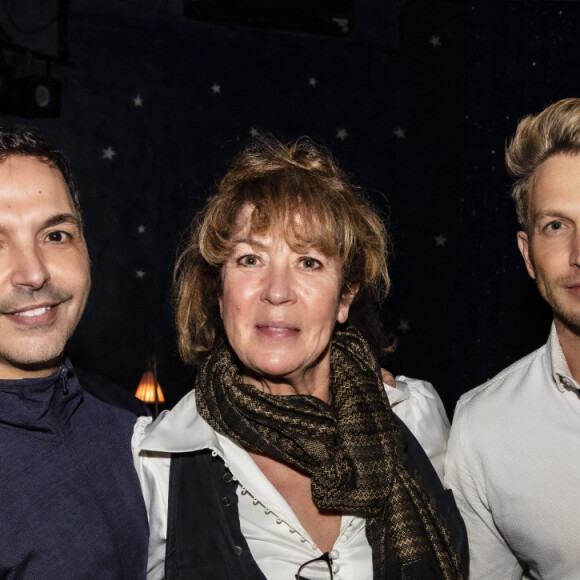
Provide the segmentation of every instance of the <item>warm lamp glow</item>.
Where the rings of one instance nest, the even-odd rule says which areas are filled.
[[[155,380],[153,371],[148,370],[143,375],[135,395],[139,399],[147,403],[152,403],[156,402],[162,403],[165,402],[163,392],[158,382],[157,385],[157,402],[155,397]]]

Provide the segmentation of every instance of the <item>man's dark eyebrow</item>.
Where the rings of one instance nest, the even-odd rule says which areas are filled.
[[[73,214],[67,213],[63,213],[61,214],[57,214],[48,218],[48,219],[43,222],[41,229],[51,228],[60,225],[65,224],[69,224],[77,228],[82,232],[82,223],[80,219]],[[7,230],[1,223],[0,226],[0,233],[5,234]]]
[[[42,228],[49,228],[57,226],[63,224],[70,224],[77,227],[80,231],[81,227],[81,223],[79,218],[73,214],[65,213],[52,216],[45,221]]]

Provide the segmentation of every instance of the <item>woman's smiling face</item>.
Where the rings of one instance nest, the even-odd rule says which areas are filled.
[[[327,256],[315,248],[292,247],[279,232],[251,233],[251,214],[254,206],[247,205],[241,209],[232,237],[233,252],[222,268],[223,290],[219,301],[221,315],[228,340],[243,365],[242,374],[247,382],[279,394],[295,392],[315,394],[328,388],[330,343],[336,322],[346,322],[352,296],[340,297],[342,283],[341,264],[338,256]]]

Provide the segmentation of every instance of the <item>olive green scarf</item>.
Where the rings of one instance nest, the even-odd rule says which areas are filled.
[[[331,407],[314,396],[300,395],[275,396],[242,382],[236,357],[227,343],[217,346],[201,367],[196,384],[196,399],[199,413],[217,431],[231,438],[247,450],[266,455],[292,466],[310,475],[313,500],[320,509],[333,510],[366,518],[366,532],[372,551],[375,580],[386,578],[385,570],[395,563],[401,568],[423,560],[436,560],[441,575],[428,577],[454,580],[463,578],[458,559],[447,528],[417,475],[409,471],[403,460],[405,437],[391,409],[381,381],[378,365],[368,345],[355,328],[336,331],[332,342],[330,388],[332,395]]]

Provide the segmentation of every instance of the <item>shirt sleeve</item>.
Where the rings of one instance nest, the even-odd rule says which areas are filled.
[[[521,566],[494,523],[493,514],[488,503],[484,473],[485,464],[472,441],[472,435],[469,428],[468,410],[463,410],[460,402],[456,410],[450,434],[448,450],[445,465],[444,485],[453,491],[459,509],[465,523],[468,534],[470,557],[470,580],[486,580],[498,578],[505,580],[520,580],[528,577],[524,575]]]
[[[394,412],[405,424],[421,445],[432,463],[441,480],[443,479],[443,471],[450,426],[445,409],[439,396],[430,382],[409,378],[401,375],[396,377],[396,387],[384,386],[391,405]]]
[[[170,462],[170,454],[148,452],[140,450],[140,445],[147,434],[147,430],[151,423],[151,417],[140,417],[135,426],[132,441],[132,447],[135,467],[140,481],[148,516],[149,526],[149,541],[147,575],[147,580],[163,580],[165,573],[165,557],[167,522],[168,496],[168,489]]]

